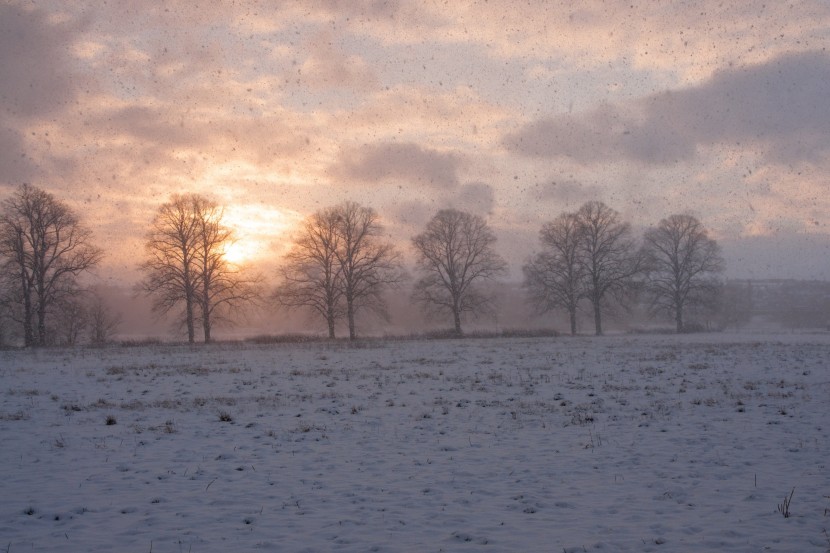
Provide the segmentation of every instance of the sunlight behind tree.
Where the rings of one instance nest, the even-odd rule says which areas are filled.
[[[235,239],[225,245],[224,256],[227,261],[235,265],[243,265],[269,259],[273,256],[275,243],[279,243],[281,237],[288,235],[302,218],[299,214],[292,211],[263,204],[240,204],[236,205],[228,205],[225,209],[223,222],[230,228],[234,230]]]

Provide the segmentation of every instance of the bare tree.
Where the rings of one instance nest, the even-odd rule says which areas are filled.
[[[198,277],[197,296],[205,344],[211,342],[213,322],[230,320],[230,313],[257,301],[259,294],[256,278],[248,279],[244,278],[241,269],[229,263],[225,257],[226,247],[234,241],[233,231],[223,224],[224,209],[214,202],[200,196],[193,196],[192,201],[192,215],[196,222],[196,240],[194,260]]]
[[[196,252],[198,245],[198,225],[192,209],[193,204],[197,197],[193,195],[173,195],[169,201],[161,206],[154,218],[145,243],[147,258],[140,267],[145,276],[138,286],[146,294],[154,297],[154,310],[164,315],[183,303],[184,313],[184,323],[187,330],[188,342],[193,343],[195,339],[195,311],[197,304],[198,271],[196,265]]]
[[[431,312],[445,312],[452,315],[456,334],[460,336],[462,332],[461,320],[464,313],[479,315],[492,309],[492,297],[476,287],[476,283],[483,280],[492,280],[506,272],[506,263],[493,249],[496,237],[482,217],[454,209],[445,209],[438,212],[427,224],[425,231],[412,239],[417,255],[416,265],[423,276],[415,283],[413,298]]]
[[[197,319],[201,321],[205,343],[210,341],[213,322],[228,311],[255,300],[257,296],[255,280],[243,280],[240,271],[225,260],[225,249],[232,240],[232,231],[222,224],[223,210],[217,204],[200,195],[173,195],[171,200],[160,207],[153,222],[145,244],[147,259],[140,267],[146,276],[139,285],[142,292],[155,297],[154,309],[163,314],[182,304],[184,311],[184,320],[190,344],[195,341]]]
[[[383,317],[388,318],[385,301],[382,294],[387,287],[397,285],[404,278],[400,263],[400,256],[391,243],[381,241],[380,237],[382,230],[377,213],[372,209],[353,202],[345,202],[332,208],[335,219],[335,233],[337,241],[335,252],[340,274],[340,285],[345,305],[350,341],[356,338],[355,317],[360,310],[368,309]]]
[[[115,337],[122,322],[122,317],[121,313],[114,312],[110,306],[101,295],[100,293],[93,292],[90,304],[88,308],[88,316],[89,338],[90,343],[96,345],[103,345],[111,341]]]
[[[83,292],[79,291],[76,294],[67,295],[57,302],[54,318],[54,328],[49,329],[49,342],[72,346],[76,345],[87,328],[89,323],[89,314]]]
[[[529,260],[523,267],[524,277],[523,285],[532,304],[542,313],[561,308],[568,312],[571,334],[575,336],[577,328],[577,312],[581,298],[585,298],[585,265],[581,262],[580,249],[582,242],[582,227],[576,213],[564,213],[551,222],[544,224],[540,232],[540,239],[542,250]]]
[[[583,205],[577,212],[581,238],[579,250],[580,262],[584,273],[585,295],[592,305],[594,317],[596,335],[602,335],[602,312],[610,296],[623,301],[626,294],[632,290],[634,283],[634,277],[641,271],[641,260],[632,237],[630,225],[621,221],[619,213],[601,202],[593,201]]]
[[[666,311],[673,315],[678,333],[684,331],[684,311],[694,305],[702,305],[716,296],[720,282],[719,275],[724,271],[724,264],[719,245],[709,237],[707,231],[696,217],[686,214],[674,214],[660,221],[657,227],[647,230],[644,236],[645,265],[647,270],[647,289],[651,295],[653,308]]]
[[[326,322],[329,338],[334,340],[336,322],[344,316],[343,291],[341,271],[336,252],[339,245],[337,229],[338,215],[336,209],[330,208],[315,213],[306,219],[295,236],[293,246],[283,260],[281,268],[281,282],[272,296],[278,304],[289,309],[304,308],[319,316]]]
[[[72,289],[78,276],[96,266],[102,257],[102,251],[90,243],[91,233],[66,204],[58,200],[51,194],[28,184],[22,184],[12,196],[3,202],[0,214],[0,261],[13,282],[14,289],[9,296],[19,303],[25,346],[41,346],[47,343],[47,318],[50,311]]]

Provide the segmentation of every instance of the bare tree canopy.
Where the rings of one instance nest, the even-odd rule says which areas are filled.
[[[585,265],[581,262],[580,251],[583,231],[577,213],[564,213],[552,221],[544,224],[540,232],[542,251],[533,256],[523,267],[524,277],[523,285],[531,303],[542,313],[557,309],[563,309],[569,314],[570,331],[573,336],[577,332],[577,312],[580,301],[585,295]]]
[[[317,212],[304,221],[295,237],[293,247],[285,257],[281,272],[281,282],[272,296],[278,304],[287,308],[304,308],[321,317],[326,322],[329,337],[334,339],[336,323],[345,317],[348,325],[350,339],[356,339],[356,315],[362,310],[367,309],[388,319],[383,293],[387,287],[397,285],[404,277],[400,262],[400,256],[391,243],[380,240],[382,230],[377,213],[372,209],[353,202],[346,202]]]
[[[491,310],[492,297],[475,287],[477,282],[496,278],[506,272],[506,263],[493,249],[496,237],[482,217],[454,209],[440,210],[429,222],[424,232],[413,238],[413,244],[417,254],[416,265],[422,275],[415,284],[413,299],[423,305],[428,311],[452,314],[455,334],[462,335],[461,321],[464,313],[478,315]]]
[[[195,339],[195,314],[198,279],[195,256],[198,240],[196,219],[193,217],[192,208],[196,195],[173,195],[168,203],[161,205],[153,220],[145,243],[146,259],[139,267],[146,275],[139,285],[141,290],[154,298],[154,310],[162,314],[166,314],[176,307],[183,304],[184,312],[184,323],[187,330],[188,342],[193,343]]]
[[[634,278],[641,269],[641,260],[632,237],[630,224],[622,221],[618,212],[601,202],[591,201],[583,205],[577,212],[581,236],[579,254],[584,273],[585,295],[593,307],[596,335],[602,335],[602,309],[609,296],[621,299],[631,290]]]
[[[382,294],[387,287],[396,285],[402,281],[404,277],[400,261],[400,255],[391,243],[380,240],[382,229],[378,216],[374,209],[362,206],[354,202],[346,202],[333,207],[337,245],[335,251],[340,273],[342,293],[345,302],[346,316],[351,340],[356,338],[355,318],[360,310],[368,309],[383,317],[388,318],[385,301]]]
[[[280,270],[281,282],[273,296],[278,304],[289,309],[304,308],[321,317],[326,323],[329,338],[335,338],[335,325],[345,314],[341,271],[336,252],[339,244],[337,228],[338,215],[334,207],[314,213],[306,219],[295,236],[293,246],[284,259]]]
[[[213,321],[220,313],[220,309],[232,309],[255,300],[257,295],[254,282],[242,279],[239,270],[229,264],[225,258],[225,250],[233,238],[231,231],[222,224],[223,209],[210,200],[200,195],[173,195],[169,201],[160,207],[153,221],[145,243],[147,258],[140,266],[145,275],[139,286],[143,292],[154,297],[154,309],[164,315],[179,305],[183,307],[183,315],[189,343],[194,342],[196,321],[201,319],[205,343],[210,341]]]
[[[647,230],[644,235],[644,251],[648,290],[652,298],[652,307],[669,312],[674,316],[677,332],[684,331],[684,310],[690,306],[703,303],[715,296],[720,282],[719,275],[724,271],[724,262],[717,242],[709,237],[707,231],[696,217],[686,214],[674,214],[660,221],[657,227]]]
[[[47,342],[47,318],[52,308],[70,295],[80,274],[95,267],[103,256],[102,251],[91,244],[91,231],[84,227],[71,209],[52,195],[34,186],[23,184],[10,197],[3,201],[0,213],[0,259],[9,285],[7,302],[18,305],[11,312],[19,314],[26,346],[44,346]]]
[[[87,311],[90,343],[96,345],[103,345],[113,340],[119,329],[123,320],[121,312],[115,312],[100,293],[93,291],[91,299]]]
[[[244,306],[257,302],[259,295],[257,278],[248,279],[244,278],[240,269],[227,261],[225,254],[227,248],[234,240],[233,231],[223,224],[224,209],[217,204],[201,196],[193,197],[192,214],[195,220],[196,243],[194,260],[198,277],[197,300],[200,310],[204,341],[208,344],[212,339],[212,330],[214,322],[230,320],[230,316]]]

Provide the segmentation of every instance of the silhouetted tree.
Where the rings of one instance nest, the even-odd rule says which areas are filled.
[[[633,289],[635,276],[641,271],[641,259],[632,236],[630,225],[622,221],[617,211],[598,201],[592,201],[583,205],[577,213],[581,236],[579,251],[580,264],[584,273],[585,295],[592,305],[594,317],[596,335],[602,335],[602,311],[609,296],[621,301]]]
[[[64,297],[56,305],[53,328],[47,330],[49,335],[48,342],[72,346],[78,343],[89,324],[89,314],[85,294],[80,291]]]
[[[453,319],[455,334],[462,335],[461,321],[464,313],[478,315],[491,310],[492,297],[476,287],[477,282],[496,278],[506,272],[506,263],[493,249],[496,237],[482,217],[454,209],[445,209],[440,211],[429,221],[424,232],[414,237],[412,241],[417,254],[416,265],[422,275],[414,285],[413,299],[422,304],[428,312],[449,313]]]
[[[341,270],[336,252],[339,244],[337,228],[339,217],[338,212],[334,207],[316,212],[307,218],[301,225],[294,238],[293,246],[284,258],[280,269],[281,281],[273,296],[278,304],[289,309],[304,308],[319,316],[326,322],[329,338],[334,339],[336,323],[345,315]]]
[[[173,195],[170,201],[161,205],[153,220],[145,242],[145,247],[147,258],[139,267],[146,275],[139,285],[141,290],[154,298],[153,310],[163,315],[180,305],[184,306],[184,323],[187,330],[188,342],[193,343],[195,339],[195,310],[197,306],[198,269],[196,263],[196,252],[198,245],[198,221],[193,215],[193,205],[199,198],[194,195]]]
[[[583,229],[576,213],[564,213],[551,222],[544,224],[540,232],[541,251],[531,258],[523,267],[524,277],[523,285],[530,301],[541,314],[556,309],[563,309],[569,314],[570,330],[572,335],[576,335],[577,313],[580,300],[585,296],[585,264],[581,263],[580,250]]]
[[[709,303],[716,297],[720,282],[719,276],[724,270],[724,263],[718,244],[708,236],[707,231],[696,217],[686,214],[674,214],[660,221],[657,227],[647,230],[644,235],[644,247],[647,289],[651,296],[653,308],[666,311],[673,315],[678,333],[684,330],[684,310],[691,306]]]
[[[91,233],[68,206],[47,192],[28,184],[23,184],[10,197],[3,201],[0,213],[0,258],[7,281],[12,288],[7,291],[7,302],[17,304],[19,308],[9,310],[18,315],[23,328],[24,344],[28,346],[41,346],[47,343],[47,318],[51,310],[74,289],[78,275],[95,267],[102,257],[102,251],[90,243]]]
[[[391,243],[383,242],[380,238],[382,230],[377,213],[372,209],[353,202],[345,202],[332,208],[335,221],[335,232],[337,243],[335,251],[340,277],[340,285],[345,305],[350,340],[356,339],[355,317],[360,310],[368,309],[387,319],[388,315],[382,293],[387,287],[396,285],[402,281],[404,277],[400,262],[400,256]]]
[[[218,320],[228,321],[230,313],[258,301],[258,278],[244,278],[240,268],[228,262],[225,256],[227,246],[233,242],[234,238],[232,230],[223,224],[224,209],[214,202],[200,196],[194,196],[192,200],[192,215],[196,222],[195,230],[196,236],[194,255],[198,283],[196,297],[199,306],[205,344],[211,342],[213,324]]]
[[[239,269],[225,260],[225,250],[233,239],[231,230],[222,224],[223,210],[216,203],[200,195],[173,195],[170,201],[161,206],[153,221],[145,245],[147,258],[140,268],[145,274],[139,289],[155,298],[154,309],[163,314],[180,305],[184,308],[184,319],[189,343],[195,342],[195,321],[201,320],[205,343],[212,341],[211,331],[215,318],[222,315],[222,310],[233,310],[257,299],[256,279],[244,280]]]
[[[103,345],[111,341],[115,337],[122,322],[122,313],[114,312],[111,307],[99,293],[93,292],[87,309],[89,338],[90,343],[96,345]]]

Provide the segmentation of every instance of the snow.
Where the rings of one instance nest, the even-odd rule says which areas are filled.
[[[178,552],[197,551],[730,551],[827,552],[830,528],[830,335],[766,336],[716,335],[468,340],[204,346],[158,345],[141,347],[0,352],[0,551]],[[794,489],[788,518],[777,509]]]

